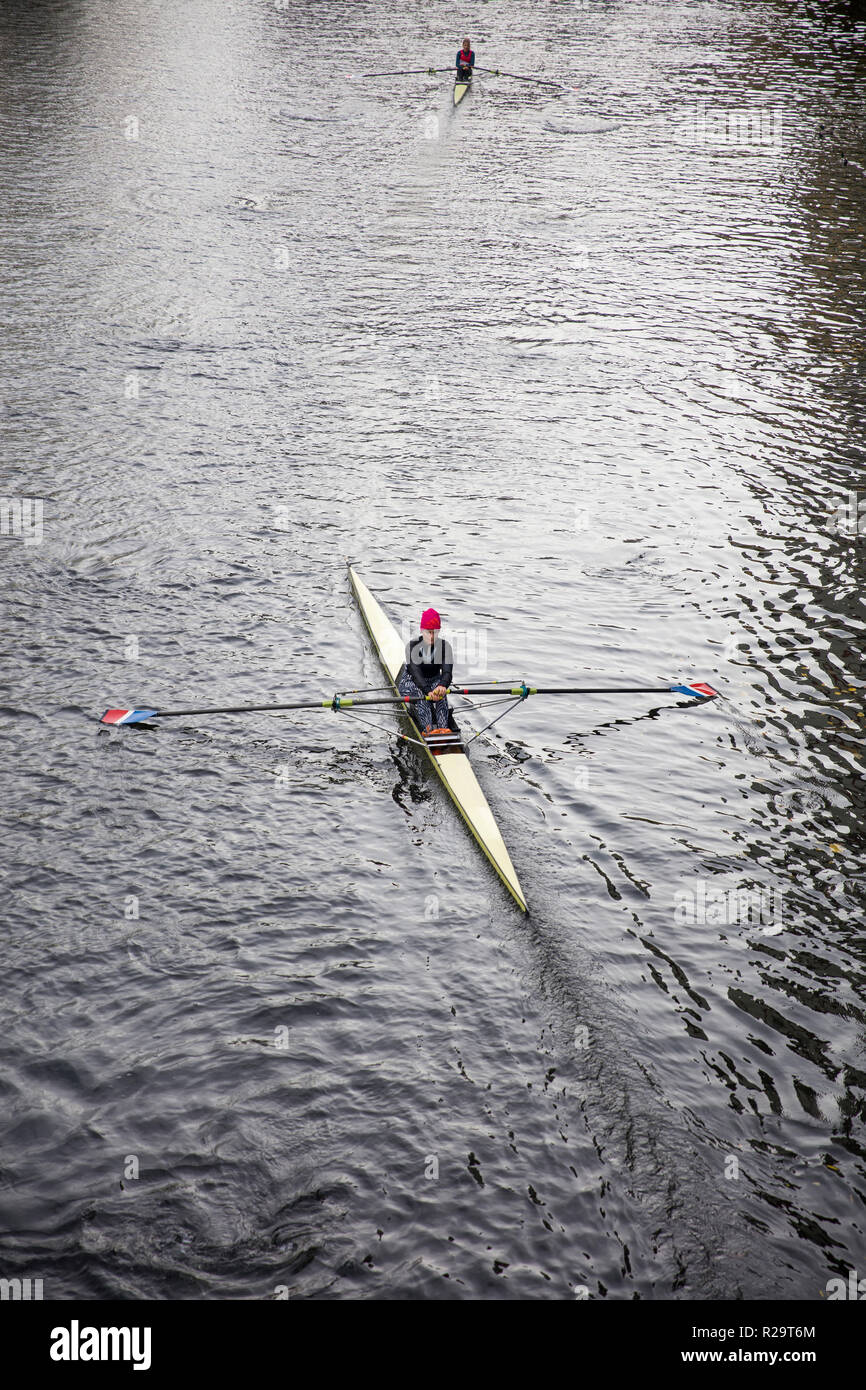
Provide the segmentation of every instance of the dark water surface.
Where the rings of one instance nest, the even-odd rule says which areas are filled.
[[[465,11],[410,0],[400,8],[402,67],[448,64],[467,23],[481,63],[565,79],[572,92],[483,75],[455,114],[446,76],[365,81],[351,75],[386,66],[395,12],[382,4],[87,3],[6,6],[0,19],[2,491],[23,516],[41,500],[43,532],[2,536],[2,1096],[0,1275],[43,1277],[46,1297],[445,1298],[820,1298],[831,1276],[866,1267],[866,1083],[863,811],[864,445],[865,27],[858,8],[839,3],[492,3]],[[94,722],[105,706],[260,703],[383,682],[344,577],[347,555],[400,625],[431,603],[441,611],[469,678],[522,677],[539,684],[711,680],[724,698],[696,708],[662,697],[529,700],[472,754],[532,908],[520,916],[415,751],[340,714],[183,720],[111,733]]]

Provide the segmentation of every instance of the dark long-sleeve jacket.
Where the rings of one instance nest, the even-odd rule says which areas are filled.
[[[426,694],[439,685],[447,687],[451,685],[453,674],[453,652],[450,644],[447,640],[437,637],[430,646],[420,634],[408,642],[406,649],[406,669],[420,690]]]

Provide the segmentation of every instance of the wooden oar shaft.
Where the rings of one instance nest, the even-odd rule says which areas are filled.
[[[537,77],[516,74],[497,69],[488,69],[485,67],[476,67],[475,71],[486,72],[492,75],[505,76],[517,80],[536,83],[538,85],[547,85],[561,88],[565,85],[556,81],[542,79]]]
[[[160,718],[197,715],[295,711],[300,710],[331,709],[338,710],[342,708],[364,705],[403,705],[411,702],[411,698],[390,696],[357,699],[333,696],[314,701],[295,702],[281,704],[247,705],[228,707],[207,707],[157,711],[156,716]]]
[[[383,77],[392,77],[400,75],[431,75],[453,71],[450,68],[437,69],[433,68],[400,70],[358,74],[360,78]]]
[[[494,684],[489,686],[451,687],[451,694],[512,694],[516,696],[525,694],[530,695],[595,694],[618,694],[625,695],[655,693],[669,693],[672,687],[668,685],[659,687],[524,687],[519,685],[509,686]]]

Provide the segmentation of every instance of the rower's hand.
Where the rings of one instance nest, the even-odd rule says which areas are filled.
[[[439,684],[430,694],[431,700],[436,701],[441,700],[447,693],[447,688]]]

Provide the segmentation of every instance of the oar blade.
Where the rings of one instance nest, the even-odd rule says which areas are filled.
[[[710,699],[718,696],[719,692],[706,682],[697,682],[687,685],[686,684],[676,685],[670,688],[672,693],[680,693],[694,698],[703,699]]]
[[[130,709],[109,709],[102,716],[99,723],[114,726],[133,724],[143,722],[157,716],[159,712],[155,709],[139,708]]]

